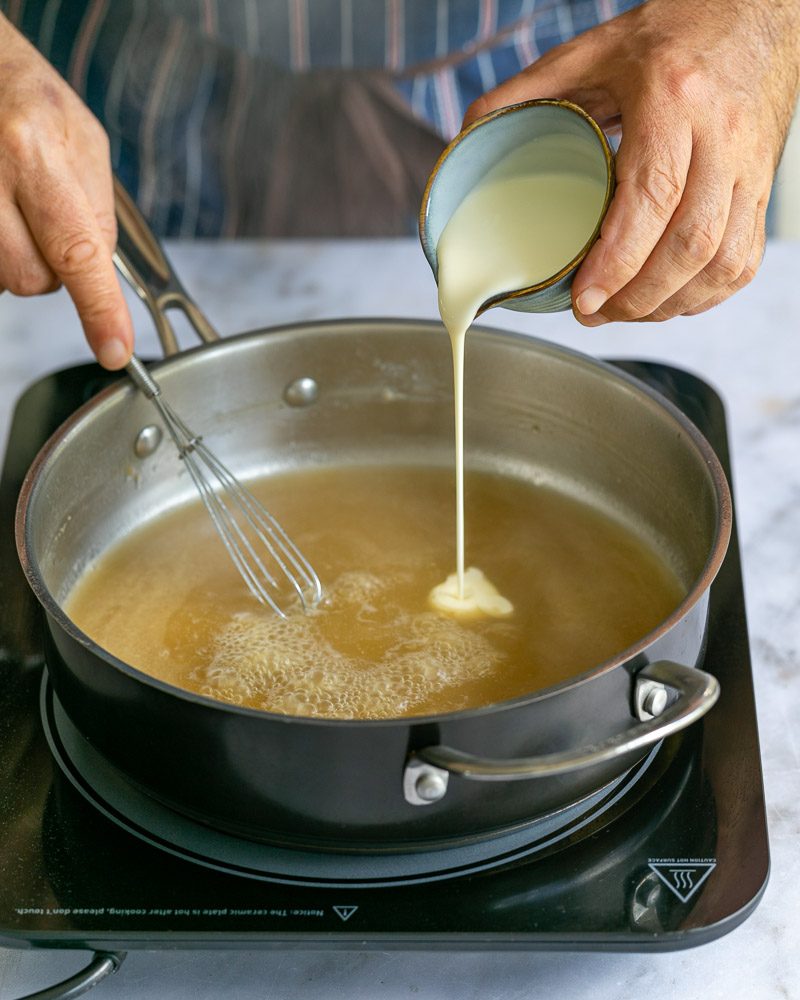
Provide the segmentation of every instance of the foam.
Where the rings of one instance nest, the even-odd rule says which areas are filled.
[[[453,619],[428,610],[411,613],[391,605],[392,580],[368,573],[346,572],[333,583],[324,606],[312,615],[294,614],[286,621],[258,612],[238,612],[217,635],[208,667],[196,669],[191,677],[199,684],[201,693],[233,704],[248,705],[283,714],[332,718],[390,718],[422,712],[434,696],[437,712],[457,710],[470,704],[464,686],[489,676],[503,657],[486,636],[475,633]],[[326,618],[354,614],[361,620],[371,618],[370,643],[384,647],[378,659],[338,649],[326,634]]]

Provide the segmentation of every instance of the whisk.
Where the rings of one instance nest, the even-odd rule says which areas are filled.
[[[283,607],[295,594],[305,612],[321,601],[323,591],[317,574],[277,521],[187,426],[162,396],[161,388],[135,354],[127,365],[127,372],[140,391],[155,404],[189,472],[218,533],[238,571],[255,598],[282,618],[289,617]],[[114,263],[150,312],[165,354],[169,356],[178,352],[178,342],[166,313],[171,307],[180,309],[203,341],[209,344],[219,341],[219,335],[194,301],[186,292],[157,239],[118,178],[113,178],[118,239]]]
[[[219,535],[237,569],[254,597],[285,620],[288,616],[280,604],[294,592],[305,612],[311,609],[321,600],[323,592],[319,578],[308,561],[276,520],[186,424],[163,397],[160,386],[135,354],[128,364],[126,370],[138,389],[154,403],[188,470]]]

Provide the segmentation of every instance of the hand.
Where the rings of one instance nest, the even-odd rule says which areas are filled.
[[[0,288],[23,296],[47,293],[64,284],[77,308],[89,344],[101,364],[110,370],[122,367],[129,359],[134,341],[132,324],[111,258],[117,241],[108,139],[101,126],[72,90],[38,52],[0,14],[0,260]]]
[[[470,107],[464,124],[498,107],[537,97],[564,97],[585,108],[607,131],[622,127],[622,139],[616,162],[617,187],[598,240],[575,276],[572,305],[579,322],[592,327],[610,320],[663,320],[679,314],[694,315],[711,308],[751,281],[760,263],[765,245],[765,214],[772,183],[797,98],[800,73],[800,0],[777,3],[767,0],[653,0],[554,49],[531,66],[484,96]]]

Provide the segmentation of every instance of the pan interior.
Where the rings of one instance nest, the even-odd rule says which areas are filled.
[[[438,324],[383,324],[312,328],[245,338],[171,362],[159,374],[165,391],[179,411],[242,478],[309,469],[413,467],[432,471],[452,468],[452,400],[447,340]],[[472,331],[467,341],[466,422],[467,464],[474,477],[481,473],[583,503],[639,540],[687,593],[703,571],[716,540],[718,499],[706,463],[685,429],[652,397],[591,361],[519,338]],[[194,487],[167,441],[142,460],[133,447],[142,428],[157,421],[148,403],[131,391],[120,391],[99,404],[52,447],[32,494],[26,529],[34,563],[54,601],[62,605],[85,570],[139,527],[188,502]],[[300,377],[313,378],[320,389],[315,404],[291,406],[286,391]]]
[[[514,605],[508,616],[454,618],[431,609],[427,594],[454,568],[453,470],[433,467],[371,465],[273,475],[251,486],[311,559],[327,591],[323,603],[309,615],[297,608],[287,622],[261,608],[250,596],[199,503],[161,518],[109,552],[76,586],[65,607],[71,618],[107,651],[170,684],[237,705],[306,717],[376,719],[452,712],[508,700],[563,682],[622,651],[662,621],[685,595],[676,577],[633,534],[597,511],[558,492],[502,476],[472,472],[467,481],[469,555]]]

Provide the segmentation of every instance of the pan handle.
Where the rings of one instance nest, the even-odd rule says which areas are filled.
[[[177,354],[179,347],[175,333],[165,311],[171,308],[181,309],[200,338],[207,344],[218,340],[219,335],[208,319],[185,290],[169,262],[159,242],[119,179],[114,176],[115,209],[118,229],[118,243],[113,259],[117,268],[149,310],[154,322],[165,356]]]
[[[707,713],[719,698],[720,688],[717,679],[702,670],[667,661],[658,661],[643,668],[636,674],[634,701],[638,717],[643,720],[621,733],[589,746],[525,758],[499,759],[480,757],[443,746],[430,746],[415,752],[407,759],[403,780],[404,797],[411,805],[428,805],[441,800],[446,793],[449,776],[453,774],[477,781],[505,781],[557,776],[617,758],[646,748],[684,729]],[[670,702],[666,689],[670,689],[678,695]]]

